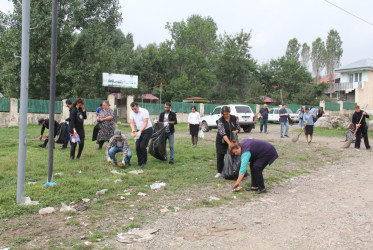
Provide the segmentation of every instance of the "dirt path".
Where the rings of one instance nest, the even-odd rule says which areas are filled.
[[[129,248],[144,249],[229,249],[237,248],[250,249],[373,249],[373,175],[372,152],[364,150],[357,152],[351,148],[345,150],[347,158],[343,163],[336,165],[321,163],[322,167],[313,173],[288,180],[270,190],[266,195],[257,196],[252,202],[244,202],[240,205],[233,206],[229,204],[220,207],[196,209],[171,213],[144,228],[159,228],[160,232],[156,234],[153,240],[128,246]],[[342,144],[337,142],[338,139],[318,137],[319,146],[328,147]],[[112,241],[108,244],[112,247],[126,248],[124,244]],[[303,141],[299,146],[305,146]],[[351,157],[356,152],[357,156]]]

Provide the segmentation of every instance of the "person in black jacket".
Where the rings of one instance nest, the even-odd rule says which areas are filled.
[[[355,145],[355,149],[359,150],[360,146],[361,138],[363,135],[364,139],[364,143],[366,147],[367,150],[371,150],[371,148],[369,144],[368,135],[368,127],[365,118],[369,118],[369,115],[364,111],[362,109],[361,111],[359,105],[355,106],[355,111],[352,117],[352,123],[355,124],[357,130],[356,135]],[[361,123],[359,125],[359,123],[361,119]]]
[[[77,98],[74,103],[72,108],[70,112],[70,125],[69,123],[70,130],[70,134],[77,135],[75,134],[79,135],[80,139],[79,147],[78,152],[76,159],[80,159],[84,145],[85,134],[84,127],[84,119],[87,119],[87,117],[84,105],[84,100],[81,98]],[[75,158],[75,152],[77,144],[78,143],[71,143],[70,158],[73,159]]]
[[[169,142],[170,154],[170,159],[169,164],[173,164],[174,162],[174,131],[175,133],[174,125],[177,124],[177,118],[176,113],[171,111],[171,104],[170,102],[166,102],[164,106],[165,111],[160,114],[159,118],[159,122],[163,122],[166,127],[165,132],[166,143],[168,138]]]
[[[230,108],[227,106],[223,106],[221,110],[222,117],[217,120],[217,124],[218,130],[216,138],[216,143],[217,165],[217,169],[218,173],[215,176],[215,178],[220,178],[224,165],[224,158],[227,153],[228,147],[230,145],[232,138],[232,132],[237,134],[240,130],[240,126],[235,116],[230,115]]]
[[[69,99],[65,101],[66,105],[69,109],[69,117],[65,120],[67,123],[66,132],[65,130],[64,138],[64,142],[61,148],[59,149],[62,150],[63,150],[67,148],[68,143],[70,139],[69,126],[70,119],[70,115],[72,107],[72,103],[70,99]]]
[[[43,134],[45,130],[45,128],[49,129],[49,119],[40,118],[38,121],[39,125],[43,125],[42,126],[40,137],[40,141],[42,138]],[[56,135],[58,130],[59,124],[55,119],[54,121],[54,138]],[[46,146],[48,142],[49,136],[49,132],[47,135],[46,133],[46,138],[43,144],[40,144],[39,147],[46,148]]]

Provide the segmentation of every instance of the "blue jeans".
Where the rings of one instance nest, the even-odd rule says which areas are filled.
[[[286,131],[285,129],[285,136],[287,136],[288,135],[289,125],[288,121],[284,122],[280,122],[281,128],[281,136],[283,136],[284,135],[283,132],[283,128],[285,125]]]
[[[167,139],[169,140],[170,156],[170,161],[174,161],[174,133],[166,133],[165,136],[166,143],[167,143]],[[167,155],[167,152],[166,153]]]
[[[299,128],[302,128],[303,126],[303,119],[299,119]]]
[[[112,147],[110,148],[108,153],[111,159],[112,159],[114,164],[117,164],[117,160],[115,156],[115,154],[119,152],[123,152],[123,148],[119,147]],[[125,163],[130,163],[130,158],[131,160],[132,154],[130,148],[128,148],[128,150],[127,154],[125,158]]]
[[[266,134],[267,132],[267,130],[268,118],[261,118],[260,121],[260,132],[264,131],[263,130],[263,124],[264,126],[264,130]]]

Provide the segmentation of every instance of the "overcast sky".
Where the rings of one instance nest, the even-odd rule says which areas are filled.
[[[211,0],[120,0],[123,22],[119,28],[125,33],[133,33],[136,46],[140,44],[144,46],[154,42],[159,43],[171,37],[165,27],[166,22],[180,21],[194,14],[212,17],[217,24],[219,34],[226,32],[231,35],[237,33],[242,29],[246,32],[252,32],[252,39],[250,43],[252,47],[252,54],[257,61],[261,63],[284,55],[288,41],[292,38],[297,38],[299,42],[311,44],[317,37],[321,37],[325,42],[329,29],[336,29],[342,38],[344,51],[342,59],[342,66],[367,57],[373,58],[373,26],[366,23],[354,17],[331,5],[324,0]],[[373,24],[373,0],[328,0],[331,2]],[[7,0],[0,0],[1,10],[6,12],[12,9],[12,3]]]

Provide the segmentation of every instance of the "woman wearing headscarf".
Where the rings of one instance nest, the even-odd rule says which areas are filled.
[[[232,132],[237,134],[240,130],[240,126],[235,116],[230,115],[230,108],[227,106],[223,106],[221,110],[222,117],[217,120],[217,126],[218,130],[216,138],[216,143],[217,165],[217,173],[214,178],[220,178],[224,165],[224,158],[227,153],[229,144],[230,144],[232,139]]]
[[[201,129],[201,120],[199,112],[197,112],[197,110],[196,106],[192,106],[191,109],[191,113],[189,113],[188,120],[188,129],[190,132],[191,137],[192,135],[192,146],[197,146],[199,129]]]
[[[255,139],[244,139],[240,143],[236,141],[232,141],[229,147],[229,151],[231,155],[241,155],[241,164],[239,172],[239,176],[236,183],[233,188],[233,191],[238,191],[241,189],[240,184],[245,175],[248,166],[250,163],[251,181],[251,187],[245,191],[255,191],[257,194],[266,193],[266,189],[262,172],[267,165],[270,165],[279,157],[275,148],[272,144],[268,142]]]
[[[98,150],[101,150],[104,143],[106,141],[108,142],[110,139],[114,134],[115,129],[114,116],[114,111],[110,108],[108,107],[110,106],[109,102],[105,100],[103,103],[103,108],[100,112],[97,117],[98,122],[100,122],[100,129],[97,136],[97,142],[99,146]]]
[[[70,121],[69,126],[70,134],[77,135],[75,134],[79,135],[80,140],[78,152],[76,159],[80,159],[84,146],[85,133],[84,126],[84,120],[87,119],[86,111],[84,105],[84,100],[81,98],[77,98],[73,104],[73,105],[70,112]],[[75,157],[75,153],[77,145],[77,143],[75,143],[71,142],[70,157],[73,160]]]

